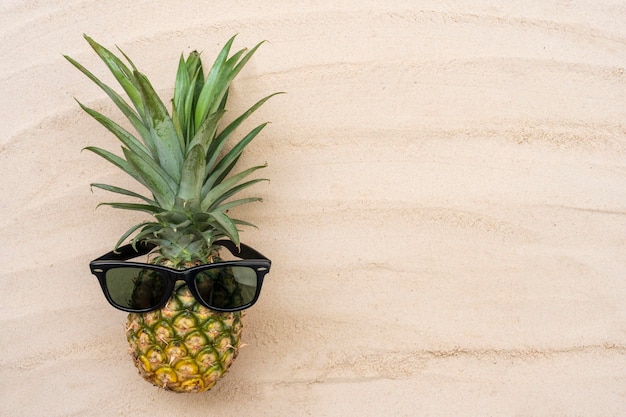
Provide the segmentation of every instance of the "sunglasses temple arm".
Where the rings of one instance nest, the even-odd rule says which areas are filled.
[[[226,248],[235,256],[239,257],[243,259],[267,259],[264,255],[247,245],[240,243],[239,249],[232,241],[226,240],[220,240],[213,243],[222,246]]]
[[[98,258],[94,261],[107,260],[128,260],[139,256],[146,255],[157,246],[154,244],[142,241],[138,241],[136,245],[137,250],[130,244],[125,245]]]

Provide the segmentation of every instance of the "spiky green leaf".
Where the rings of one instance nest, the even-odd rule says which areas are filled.
[[[183,164],[180,185],[176,196],[184,200],[200,199],[204,176],[206,162],[205,149],[201,144],[196,144],[188,153]]]
[[[116,243],[115,245],[115,249],[118,249],[121,244],[131,235],[136,231],[141,228],[144,228],[149,225],[153,225],[156,223],[152,222],[143,222],[136,225],[134,225],[125,232]]]
[[[150,160],[141,158],[141,155],[132,153],[126,149],[123,150],[127,160],[141,177],[145,184],[152,193],[154,197],[161,207],[168,209],[173,208],[176,193],[171,181],[168,176],[161,167],[155,164]]]
[[[132,240],[133,244],[138,241],[145,240],[149,241],[154,238],[155,234],[162,229],[162,225],[156,222],[147,222],[143,228],[134,236]]]
[[[140,135],[134,135],[109,118],[81,104],[83,109],[117,137],[121,142],[125,159],[95,146],[87,148],[121,169],[151,191],[151,198],[130,190],[106,184],[94,183],[93,187],[140,200],[143,204],[120,202],[102,204],[116,208],[151,213],[158,222],[146,222],[133,226],[124,233],[117,245],[132,235],[133,244],[144,239],[159,245],[162,259],[170,259],[176,266],[188,261],[207,260],[215,239],[227,238],[239,245],[239,226],[252,224],[232,218],[225,212],[235,207],[262,200],[256,196],[231,200],[237,193],[265,179],[247,180],[248,176],[265,165],[250,168],[231,175],[244,150],[266,125],[257,126],[226,152],[227,141],[241,124],[274,94],[261,99],[218,134],[218,126],[225,109],[230,85],[262,43],[249,50],[242,49],[229,56],[234,37],[224,45],[205,79],[199,54],[194,51],[185,59],[181,56],[175,82],[171,116],[149,81],[122,51],[128,65],[107,49],[86,37],[92,47],[103,61],[127,94],[134,109],[118,94],[75,61],[68,58],[71,63],[104,90],[130,121]]]
[[[232,36],[226,43],[215,60],[204,83],[203,87],[198,97],[194,114],[195,120],[195,128],[198,129],[206,116],[210,113],[210,107],[216,91],[223,87],[217,84],[234,40],[236,36]]]
[[[260,182],[269,181],[268,179],[256,179],[254,180],[248,181],[231,188],[227,191],[223,193],[217,198],[215,199],[209,207],[209,210],[215,210],[223,202],[245,189]]]
[[[151,157],[150,151],[136,138],[126,130],[112,120],[100,113],[92,109],[85,106],[77,100],[76,100],[81,108],[112,133],[127,147],[135,153],[143,153],[150,157]]]
[[[137,193],[123,188],[106,184],[98,183],[92,183],[90,187],[93,187],[105,190],[111,192],[136,198],[142,200],[148,204],[153,206],[157,206],[157,203],[155,201]]]
[[[205,182],[205,189],[210,189],[216,184],[218,178],[223,178],[225,174],[225,170],[230,170],[236,162],[246,146],[254,139],[267,124],[268,123],[264,123],[254,129],[249,133],[228,152],[220,161],[211,172]]]
[[[83,149],[88,150],[103,158],[119,168],[125,172],[136,180],[143,185],[147,186],[142,177],[133,166],[132,164],[120,157],[110,152],[100,148],[91,146]]]
[[[239,155],[237,157],[233,159],[231,163],[228,165],[214,182],[214,184],[219,184],[223,182],[224,180],[230,173],[237,163],[239,159]]]
[[[249,222],[237,219],[232,218],[232,221],[237,225],[242,225],[251,227],[255,228],[259,228],[257,226]]]
[[[137,82],[132,71],[116,56],[106,48],[96,42],[85,34],[84,37],[96,53],[106,65],[127,94],[134,105],[137,111],[142,116],[144,112],[143,103]]]
[[[227,179],[215,187],[207,191],[202,200],[201,207],[204,211],[212,211],[209,209],[216,207],[216,204],[220,203],[242,189],[255,183],[264,180],[260,179],[251,181],[246,183],[246,187],[236,186],[239,183],[245,178],[257,170],[266,167],[266,165],[262,165],[260,166],[256,166],[243,171]],[[204,187],[202,192],[205,192]]]
[[[259,202],[263,199],[259,197],[251,197],[249,198],[245,198],[231,201],[227,203],[222,204],[215,207],[214,212],[216,211],[225,212],[233,208],[238,206],[255,202]]]
[[[73,65],[97,85],[105,92],[128,119],[140,135],[149,149],[154,153],[155,149],[152,145],[152,141],[149,129],[146,128],[141,117],[131,108],[121,96],[108,86],[102,82],[83,66],[68,56],[63,56]]]
[[[264,42],[260,42],[248,52],[246,49],[241,50],[228,60],[226,64],[226,70],[220,74],[219,82],[215,84],[216,88],[214,92],[213,102],[213,106],[209,108],[209,112],[215,111],[222,102],[222,100],[226,95],[230,85],[235,78],[258,49]],[[240,58],[246,51],[247,53],[240,59]]]
[[[109,206],[113,208],[134,211],[139,211],[148,213],[153,215],[162,211],[162,207],[151,205],[146,204],[126,203],[118,202],[120,203],[112,203],[106,202],[98,204],[98,207],[104,205]]]
[[[188,145],[191,147],[195,146],[197,144],[201,144],[205,149],[209,149],[214,138],[220,121],[225,112],[224,110],[218,110],[207,117],[201,125]]]
[[[186,138],[188,134],[189,119],[190,115],[187,111],[187,106],[186,104],[190,96],[193,100],[193,91],[190,87],[190,83],[191,81],[186,63],[182,54],[181,55],[175,81],[174,95],[172,102],[173,109],[172,118],[178,133],[181,137]]]
[[[167,110],[155,91],[147,78],[141,73],[135,72],[135,76],[138,82],[143,101],[145,106],[146,114],[144,121],[153,137],[153,142],[157,152],[159,165],[176,181],[180,181],[181,168],[183,160],[184,148],[183,139],[178,136],[172,120]]]
[[[253,113],[273,96],[284,93],[278,92],[265,97],[256,103],[245,112],[233,121],[217,135],[214,141],[212,141],[208,152],[211,157],[207,164],[208,169],[212,169],[217,162],[217,160],[225,144],[233,132]]]
[[[221,212],[210,212],[211,216],[215,219],[221,230],[230,239],[234,242],[237,247],[240,243],[239,238],[239,234],[236,226],[230,218],[230,217],[225,214]]]

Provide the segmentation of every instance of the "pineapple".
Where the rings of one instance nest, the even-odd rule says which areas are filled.
[[[232,199],[238,192],[264,180],[248,176],[267,165],[258,165],[233,174],[234,168],[244,149],[265,127],[265,122],[249,132],[229,149],[225,146],[237,128],[255,111],[276,93],[262,99],[220,130],[220,121],[224,115],[230,84],[262,43],[249,50],[243,49],[231,55],[230,50],[235,37],[228,40],[205,77],[199,53],[191,52],[186,59],[181,55],[177,72],[170,114],[145,75],[139,72],[131,60],[120,50],[127,63],[86,35],[86,40],[106,65],[127,95],[130,103],[71,57],[64,57],[104,91],[127,118],[138,134],[133,134],[109,118],[79,102],[80,107],[122,141],[122,157],[98,147],[85,148],[121,169],[149,191],[146,195],[112,185],[93,183],[93,187],[134,199],[137,202],[115,202],[101,203],[117,209],[139,211],[152,215],[151,219],[135,225],[122,234],[115,247],[130,238],[133,244],[144,241],[156,244],[159,250],[150,262],[181,269],[196,265],[220,261],[216,240],[226,238],[239,245],[238,226],[252,224],[229,216],[228,209],[261,200],[257,197]],[[127,320],[126,333],[132,357],[141,375],[154,384],[174,392],[201,392],[210,389],[226,372],[239,352],[243,312],[218,313],[198,304],[185,284],[179,282],[170,300],[162,309],[141,314],[130,313]]]

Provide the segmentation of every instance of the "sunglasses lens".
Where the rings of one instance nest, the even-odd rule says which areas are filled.
[[[246,305],[253,301],[257,291],[257,287],[258,283],[256,270],[250,267],[233,266],[229,267],[214,268],[198,273],[195,279],[195,283],[198,293],[206,305],[216,308],[227,309],[235,309]]]
[[[119,306],[128,309],[141,310],[156,307],[163,299],[167,288],[168,280],[166,276],[160,272],[146,269],[130,267],[109,269],[106,274],[106,284],[108,292],[112,301]]]

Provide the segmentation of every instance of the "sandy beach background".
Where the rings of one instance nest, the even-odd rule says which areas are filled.
[[[0,2],[0,228],[3,263],[0,272],[0,416],[316,416],[623,416],[626,412],[626,6],[623,1],[282,1],[4,1]],[[117,151],[117,141],[79,109],[73,98],[106,113],[116,114],[107,96],[62,58],[67,53],[113,85],[113,80],[82,37],[83,32],[110,48],[119,45],[150,78],[164,100],[170,100],[179,53],[201,50],[207,65],[228,38],[237,33],[237,49],[268,40],[236,81],[231,97],[233,115],[273,91],[287,91],[260,110],[247,126],[272,121],[242,160],[242,166],[267,161],[269,182],[255,189],[265,200],[240,214],[260,227],[243,231],[243,241],[264,252],[274,263],[260,300],[247,314],[243,340],[247,344],[226,377],[207,394],[178,395],[159,390],[140,379],[128,355],[124,331],[125,314],[108,306],[87,262],[110,249],[120,234],[144,217],[95,206],[111,196],[88,187],[91,182],[131,184],[123,173],[82,149],[90,144]]]

